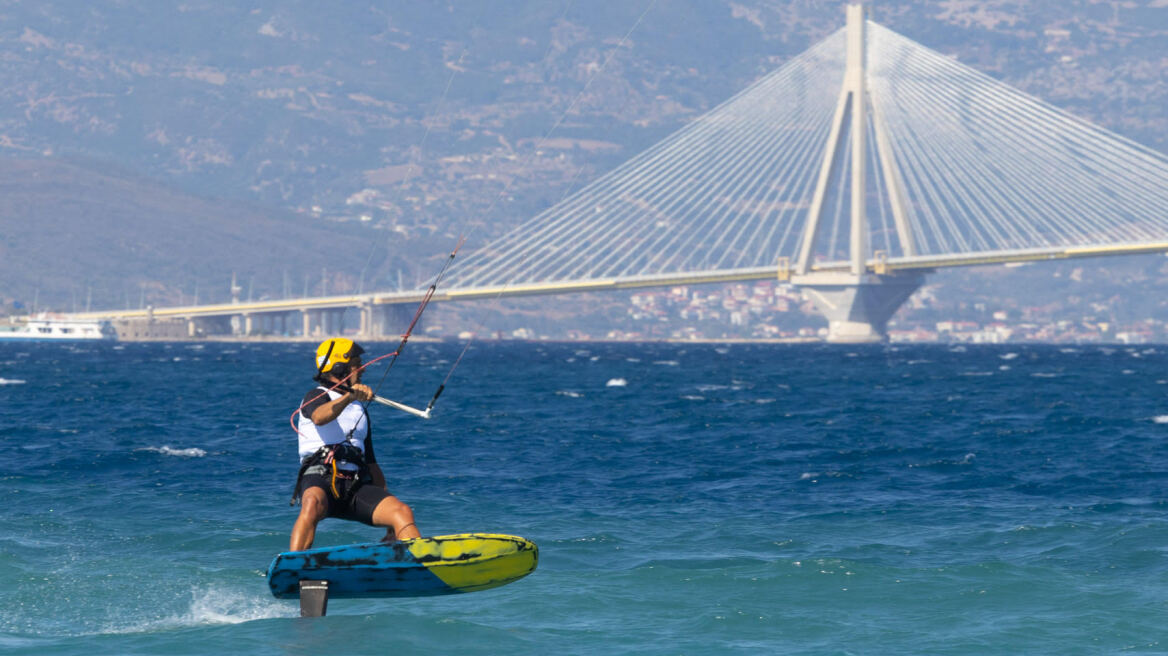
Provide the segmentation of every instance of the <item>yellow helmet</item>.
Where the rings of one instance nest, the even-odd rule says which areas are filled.
[[[316,351],[317,375],[330,374],[337,377],[343,377],[349,374],[352,360],[358,357],[364,353],[364,349],[352,340],[345,338],[331,338],[321,342]]]

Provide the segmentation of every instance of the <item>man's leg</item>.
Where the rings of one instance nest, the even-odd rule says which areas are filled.
[[[388,528],[385,540],[402,540],[420,537],[420,533],[414,522],[414,517],[410,507],[392,495],[390,495],[380,501],[374,510],[372,520],[374,525]]]
[[[297,551],[304,550],[311,547],[315,537],[316,526],[327,515],[328,505],[325,491],[319,487],[313,486],[304,490],[301,499],[301,509],[292,531],[290,543],[290,551]]]

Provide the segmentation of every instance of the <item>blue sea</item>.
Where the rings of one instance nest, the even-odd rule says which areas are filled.
[[[497,532],[526,536],[540,546],[540,566],[531,576],[502,588],[463,595],[417,599],[333,600],[326,618],[300,619],[297,602],[272,599],[263,576],[273,555],[286,549],[296,510],[287,504],[298,464],[290,416],[311,384],[313,343],[0,344],[0,651],[12,654],[1060,654],[1165,653],[1168,642],[1168,347],[538,343],[478,342],[471,347],[427,421],[380,406],[371,408],[377,452],[393,492],[413,507],[422,533]],[[418,406],[427,402],[463,346],[454,343],[411,343],[380,385],[379,394]],[[382,530],[326,519],[317,535],[317,546],[376,540]],[[375,364],[365,381],[376,385],[385,372]],[[369,344],[369,354],[388,353],[394,344]]]

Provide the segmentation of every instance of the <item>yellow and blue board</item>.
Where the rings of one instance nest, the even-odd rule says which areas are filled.
[[[530,541],[516,536],[480,533],[470,533],[399,541],[346,545],[282,553],[276,556],[268,569],[268,582],[273,595],[278,598],[298,598],[300,580],[327,580],[329,598],[408,597],[462,593],[494,588],[520,579],[534,571],[538,562],[538,547]]]

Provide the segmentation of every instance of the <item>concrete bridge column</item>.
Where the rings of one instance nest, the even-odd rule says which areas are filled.
[[[817,272],[793,276],[791,282],[800,288],[829,321],[827,341],[841,343],[881,342],[887,338],[886,331],[887,322],[901,305],[925,282],[923,273],[857,274],[845,272]]]
[[[344,309],[328,309],[321,311],[321,324],[322,334],[326,336],[334,336],[344,333]]]
[[[252,314],[248,313],[243,315],[243,335],[252,335],[254,330],[254,318]]]
[[[397,337],[405,333],[417,309],[417,305],[412,303],[387,304],[380,306],[380,310],[377,314],[379,319],[379,335]],[[423,327],[425,314],[415,327],[415,332],[421,331]]]
[[[360,304],[359,309],[360,316],[359,335],[364,338],[368,338],[372,337],[376,334],[374,314],[374,307],[372,299],[370,298]]]
[[[392,305],[379,305],[374,307],[371,314],[373,326],[372,331],[374,337],[379,339],[388,336],[392,334],[391,326],[388,318],[391,311]]]

